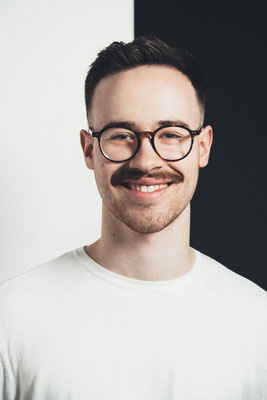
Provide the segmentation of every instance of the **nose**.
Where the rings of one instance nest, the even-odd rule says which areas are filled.
[[[153,148],[150,139],[150,135],[148,134],[144,134],[146,135],[142,135],[140,148],[133,158],[130,160],[129,165],[130,168],[136,168],[140,169],[145,172],[148,172],[153,169],[163,167],[164,163],[164,160],[157,154]]]

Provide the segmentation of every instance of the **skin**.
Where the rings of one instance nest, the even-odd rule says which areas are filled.
[[[80,131],[81,143],[87,168],[94,170],[97,187],[102,198],[102,230],[100,240],[85,247],[87,254],[99,264],[112,271],[131,278],[151,281],[175,279],[187,273],[194,265],[194,253],[189,244],[190,232],[190,203],[196,188],[200,168],[205,167],[208,163],[212,139],[212,126],[206,126],[199,136],[195,137],[193,148],[188,156],[182,160],[173,162],[165,161],[155,153],[148,137],[143,137],[140,150],[130,161],[114,163],[104,158],[99,149],[98,141],[85,130]],[[168,66],[142,66],[114,74],[101,80],[95,88],[89,120],[89,125],[95,131],[101,130],[105,124],[115,121],[131,121],[134,129],[140,131],[152,131],[158,128],[160,120],[181,120],[193,130],[199,129],[203,123],[203,114],[194,89],[189,79],[176,69]],[[111,178],[119,169],[137,168],[145,174],[142,179],[148,184],[174,181],[168,188],[155,193],[143,195],[134,190],[129,190],[120,185],[115,186],[111,185]],[[175,181],[175,176],[184,178]]]

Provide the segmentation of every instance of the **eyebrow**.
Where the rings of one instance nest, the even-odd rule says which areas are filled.
[[[105,129],[116,127],[119,127],[132,130],[136,130],[136,125],[134,122],[130,121],[124,121],[112,121],[104,125],[101,129],[101,131]],[[174,125],[181,125],[190,129],[188,124],[185,122],[181,120],[160,120],[155,124],[159,126],[157,127],[162,127]],[[91,127],[88,128],[92,131],[94,131],[95,130]]]
[[[164,127],[164,126],[177,125],[181,125],[185,127],[190,129],[189,125],[185,122],[181,120],[160,120],[162,121],[158,121],[158,125]]]

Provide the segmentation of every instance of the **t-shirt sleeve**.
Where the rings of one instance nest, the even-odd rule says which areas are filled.
[[[14,387],[8,366],[5,358],[3,352],[0,347],[0,399],[3,400],[15,400],[15,392]]]
[[[265,321],[263,321],[263,326],[260,335],[258,347],[258,357],[257,386],[257,399],[260,400],[266,400],[267,398],[267,314],[266,317]]]

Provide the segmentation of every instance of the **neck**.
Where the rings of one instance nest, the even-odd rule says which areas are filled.
[[[191,269],[194,262],[194,251],[189,247],[190,224],[190,205],[189,205],[176,220],[160,232],[150,234],[146,234],[135,232],[111,214],[107,209],[103,208],[102,231],[100,239],[91,245],[86,247],[87,254],[99,264],[104,267],[114,272],[131,278],[150,281],[175,279],[185,274]]]

